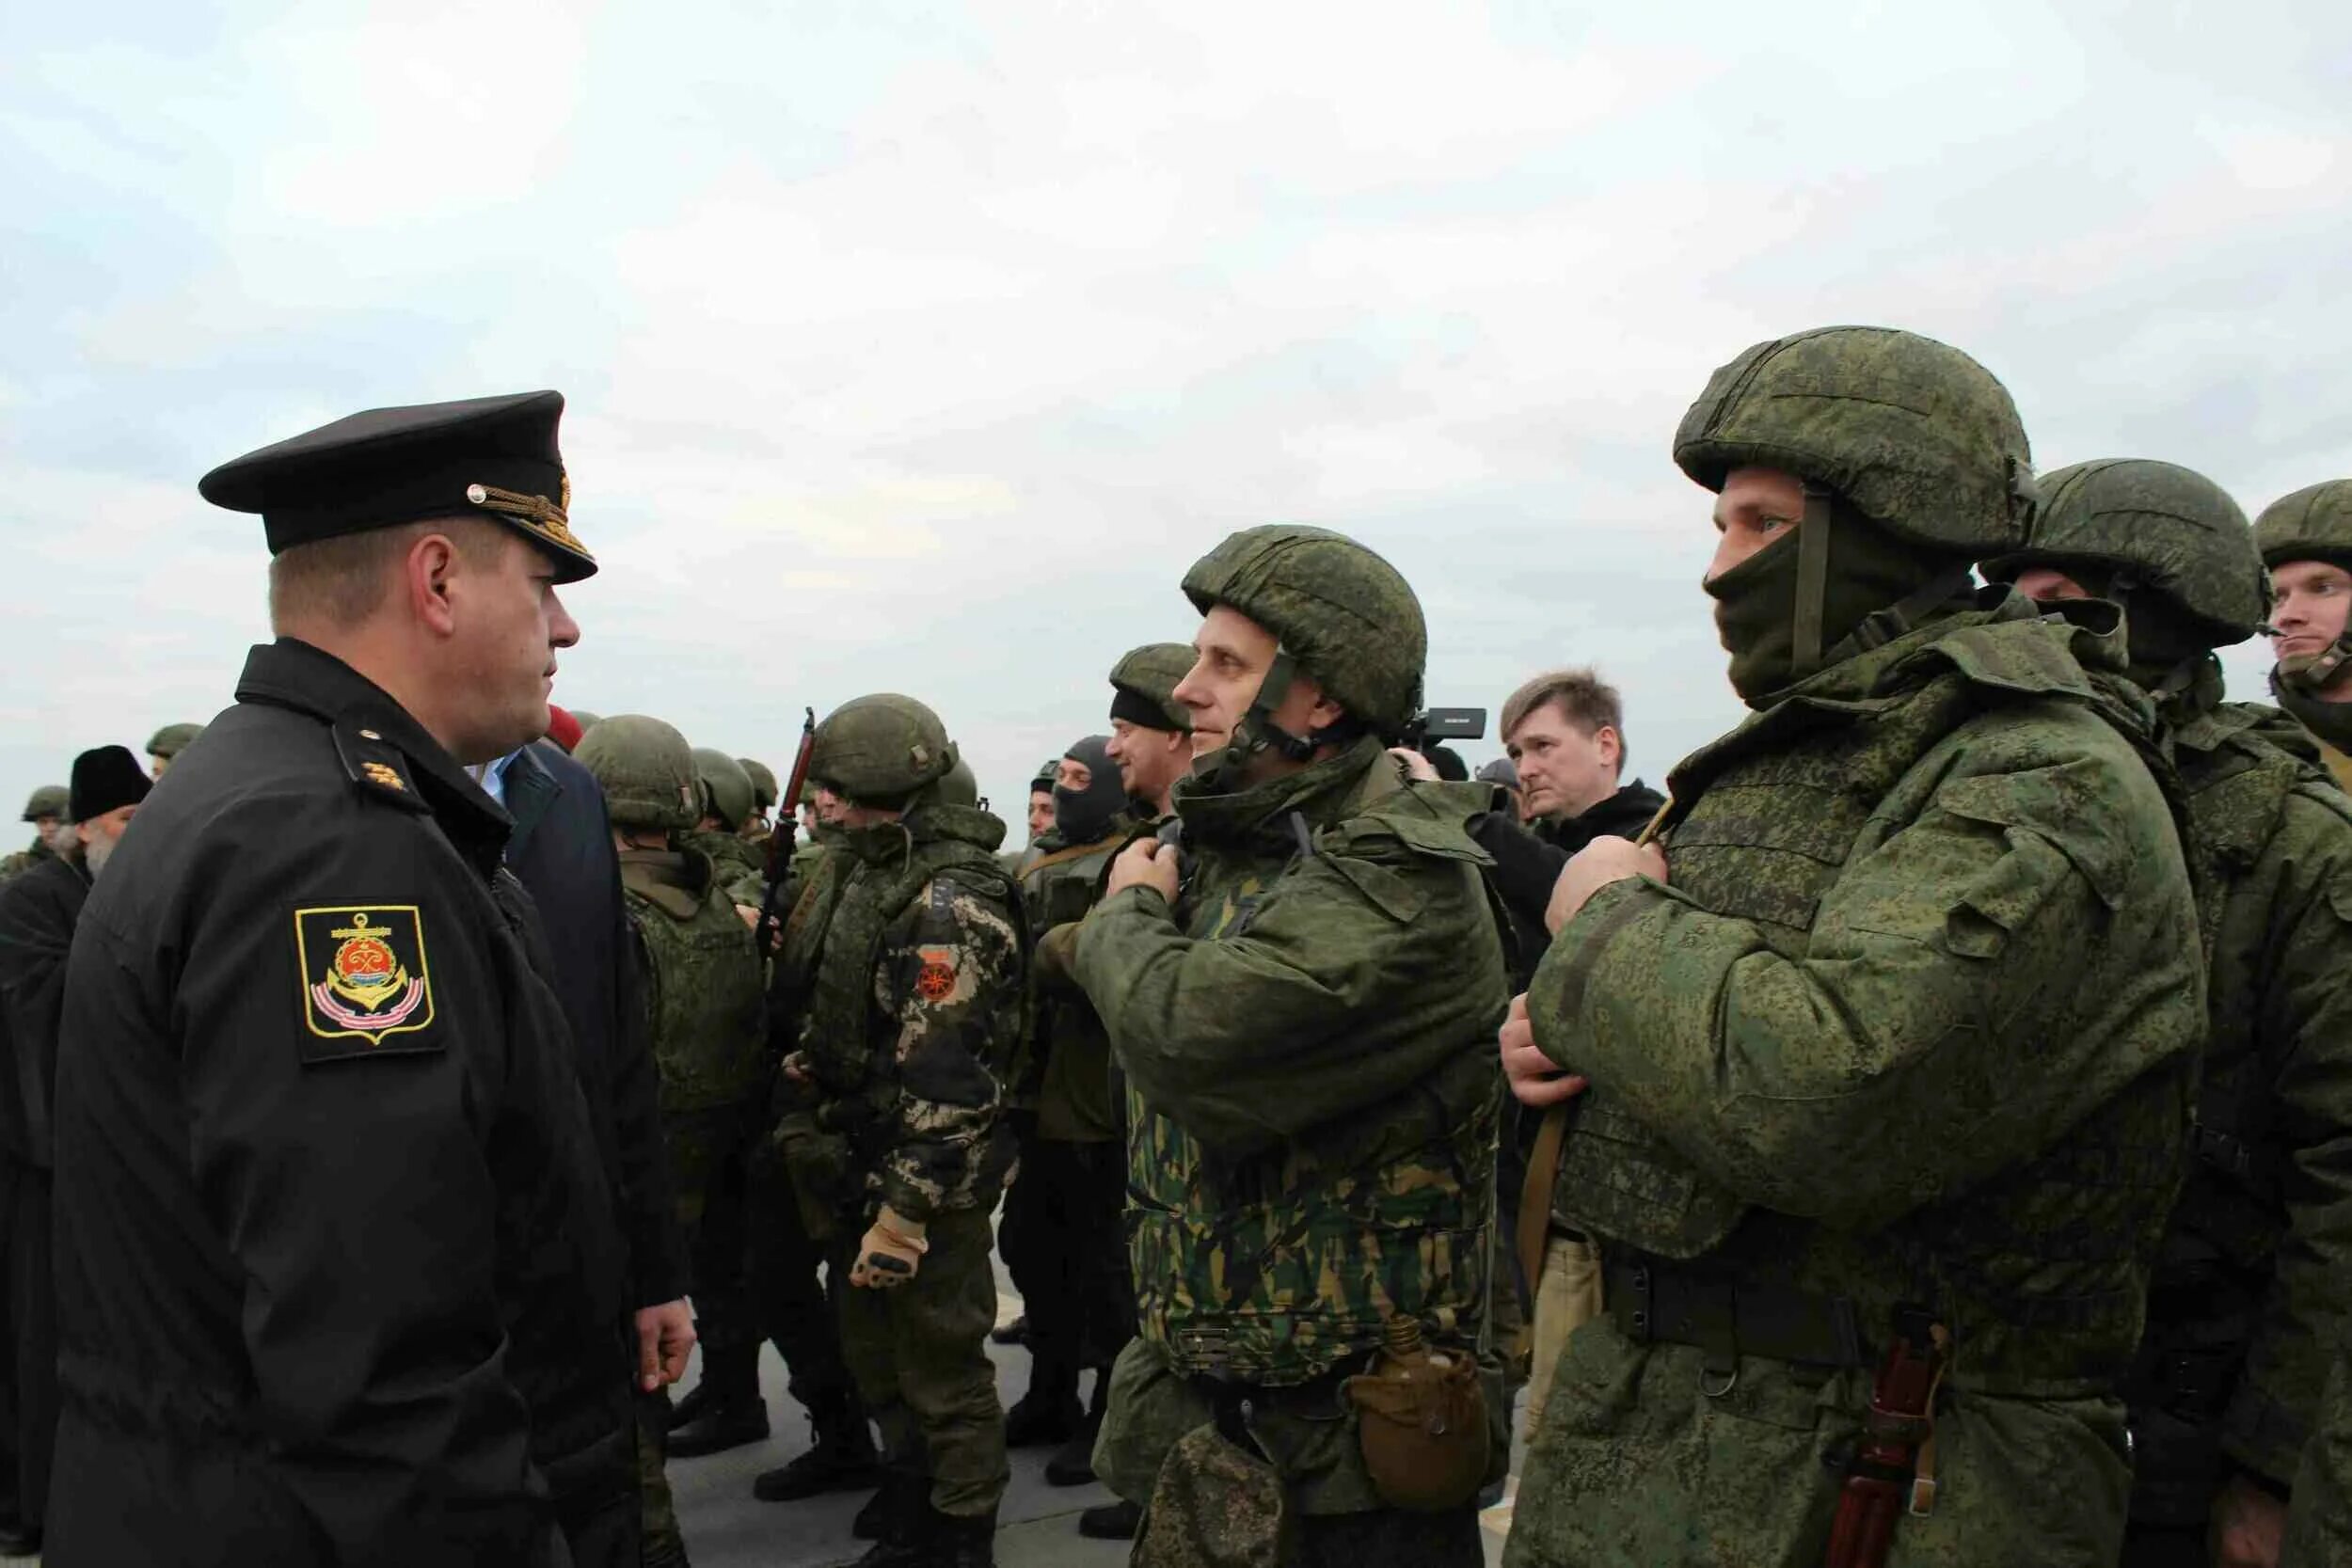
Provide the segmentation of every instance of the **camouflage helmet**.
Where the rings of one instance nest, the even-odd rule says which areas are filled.
[[[977,809],[980,802],[977,775],[967,762],[959,757],[953,767],[939,780],[935,795],[941,804]]]
[[[1193,565],[1183,579],[1184,592],[1201,613],[1227,605],[1275,635],[1283,650],[1351,716],[1386,736],[1398,734],[1421,708],[1427,640],[1422,606],[1411,588],[1386,560],[1353,539],[1327,530],[1298,525],[1267,525],[1232,533]]]
[[[850,800],[864,803],[899,802],[945,776],[960,757],[934,710],[912,698],[893,692],[861,696],[834,709],[817,727],[809,774]]]
[[[1194,649],[1184,643],[1145,644],[1127,653],[1114,666],[1108,678],[1116,692],[1113,718],[1127,717],[1131,722],[1145,722],[1139,716],[1119,713],[1120,698],[1147,705],[1163,716],[1161,721],[1151,726],[1189,735],[1192,725],[1190,711],[1175,698],[1174,691],[1197,661]]]
[[[22,820],[30,823],[43,817],[65,818],[70,811],[70,794],[66,785],[45,784],[33,790],[26,803]]]
[[[664,721],[645,716],[623,715],[603,721],[581,739],[574,757],[596,777],[604,794],[610,817],[618,826],[680,830],[692,828],[700,818],[693,754],[682,733]]]
[[[1034,771],[1030,784],[1030,792],[1048,791],[1054,788],[1058,779],[1060,759],[1058,755],[1047,759]]]
[[[735,759],[753,782],[755,810],[763,813],[775,804],[779,794],[779,785],[775,775],[765,764],[748,757]]]
[[[150,755],[160,756],[167,760],[175,757],[200,734],[205,726],[198,723],[183,722],[165,725],[153,734],[147,745],[146,751]]]
[[[2265,575],[2244,513],[2219,485],[2185,467],[2155,460],[2107,459],[2076,464],[2042,477],[2042,501],[2024,549],[1985,562],[1983,570],[1989,580],[2010,582],[2030,565],[2081,562],[2126,573],[2137,584],[2160,594],[2229,643],[2242,641],[2263,628],[2270,603]]]
[[[704,814],[716,817],[726,831],[738,831],[755,810],[755,787],[750,775],[733,757],[714,748],[697,747],[691,752]]]
[[[1874,522],[1920,546],[1977,559],[2002,554],[2023,544],[2035,499],[2027,438],[2010,395],[1998,380],[1966,354],[1923,336],[1889,328],[1836,325],[1756,344],[1719,370],[1686,413],[1674,437],[1674,460],[1695,483],[1719,492],[1731,469],[1748,466],[1777,469],[1835,491]]]
[[[2352,564],[2352,480],[2338,480],[2306,487],[2274,501],[2263,511],[2254,525],[2255,541],[2265,566],[2275,567],[2285,562],[2309,559]]]

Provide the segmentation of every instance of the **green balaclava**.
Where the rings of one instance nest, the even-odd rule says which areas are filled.
[[[1814,673],[1899,634],[1926,611],[1965,593],[1969,582],[1965,557],[1932,550],[1880,527],[1839,498],[1808,488],[1805,515],[1794,529],[1703,587],[1715,601],[1720,641],[1730,657],[1730,683],[1751,707],[1769,707],[1773,697]],[[1811,606],[1805,589],[1807,533],[1813,549],[1827,559],[1812,564],[1820,585]],[[1888,611],[1882,635],[1860,635],[1867,621]]]

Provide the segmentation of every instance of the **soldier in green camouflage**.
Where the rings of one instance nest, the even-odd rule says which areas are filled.
[[[765,891],[764,864],[760,847],[743,837],[742,829],[756,812],[756,792],[753,779],[734,758],[714,748],[694,748],[692,754],[699,793],[699,820],[680,840],[683,847],[697,849],[710,858],[717,871],[718,884],[739,905],[756,911],[761,906]]]
[[[1156,643],[1134,648],[1114,666],[1109,679],[1113,689],[1107,753],[1120,770],[1120,780],[1136,815],[1146,821],[1160,821],[1172,815],[1172,789],[1189,772],[1191,762],[1191,722],[1188,710],[1173,697],[1175,688],[1192,669],[1194,650],[1182,643]]]
[[[1164,1568],[1242,1548],[1266,1562],[1446,1565],[1482,1562],[1474,1497],[1508,1461],[1498,1361],[1484,1343],[1499,1084],[1489,1044],[1506,1000],[1504,954],[1467,826],[1487,791],[1408,781],[1386,752],[1420,707],[1427,634],[1418,598],[1391,565],[1356,541],[1315,528],[1275,526],[1234,533],[1193,566],[1182,586],[1201,617],[1195,664],[1172,691],[1191,716],[1196,771],[1173,791],[1183,845],[1141,839],[1114,861],[1105,895],[1077,930],[1074,974],[1105,1026],[1126,1092],[1130,1256],[1140,1333],[1120,1355],[1093,1462],[1109,1487],[1146,1511],[1134,1561]],[[1445,1429],[1449,1481],[1423,1495],[1402,1470],[1375,1465],[1394,1423],[1359,1411],[1355,1396],[1387,1335],[1410,1330],[1439,1350],[1479,1416]]]
[[[989,1218],[1013,1161],[1012,1134],[1002,1119],[1003,1082],[1024,1031],[1026,945],[1018,891],[994,857],[1005,828],[946,782],[960,758],[935,713],[914,699],[884,693],[844,704],[817,727],[809,774],[836,803],[842,845],[818,869],[787,922],[783,964],[805,1005],[800,1049],[786,1064],[787,1075],[814,1092],[816,1129],[844,1145],[843,1183],[828,1196],[839,1209],[842,1349],[883,1438],[885,1481],[872,1516],[883,1532],[866,1565],[992,1564],[995,1515],[1009,1475],[994,1371],[984,1349],[995,1305]]]
[[[2272,706],[2224,703],[2221,667],[2211,650],[2242,642],[2265,628],[2269,601],[2263,567],[2245,515],[2215,483],[2181,467],[2149,460],[2076,464],[2042,479],[2043,502],[2024,550],[1986,564],[1985,575],[2044,603],[2102,597],[2125,610],[2132,680],[2156,701],[2166,744],[2186,795],[2208,967],[2209,1020],[2187,1178],[2152,1288],[2145,1336],[2129,1384],[2136,1480],[2125,1561],[2138,1568],[2276,1562],[2290,1488],[2344,1312],[2337,1287],[2352,1261],[2352,803],[2317,765],[2315,750],[2296,722]]]
[[[2271,687],[2281,706],[2308,730],[2322,750],[2323,761],[2340,784],[2352,790],[2352,626],[2347,626],[2347,609],[2352,609],[2352,481],[2340,480],[2300,489],[2266,507],[2255,523],[2256,542],[2272,579],[2272,640],[2277,661]]]
[[[150,761],[150,773],[152,778],[160,780],[175,758],[202,733],[204,726],[199,723],[183,722],[166,725],[153,734],[147,746]]]
[[[696,823],[697,779],[684,736],[660,720],[630,715],[609,719],[582,740],[577,757],[601,785],[613,829],[644,1008],[642,1026],[657,1065],[665,1148],[677,1194],[677,1222],[686,1238],[700,1338],[723,1344],[743,1315],[736,1285],[741,1256],[706,1244],[706,1212],[722,1192],[740,1193],[739,1166],[753,1124],[754,1100],[767,1085],[763,1008],[764,974],[752,936],[719,886],[708,856],[675,840]],[[644,1564],[670,1568],[687,1560],[663,1468],[666,1409],[640,1420],[641,1474],[644,1483]],[[740,1238],[740,1225],[713,1227],[713,1233]]]
[[[739,829],[741,835],[756,847],[764,846],[772,829],[771,812],[777,802],[779,784],[774,773],[763,763],[748,756],[735,759],[752,783],[754,791],[754,811]]]
[[[2003,587],[1971,594],[1970,562],[2021,546],[2035,501],[2026,436],[2006,388],[1951,347],[1901,331],[1840,326],[1756,345],[1716,373],[1676,434],[1676,462],[1716,499],[1719,543],[1706,583],[1749,721],[1677,767],[1664,847],[1602,837],[1569,861],[1547,918],[1556,937],[1502,1037],[1505,1069],[1524,1103],[1573,1101],[1557,1192],[1603,1253],[1607,1310],[1570,1337],[1524,1470],[1504,1561],[1518,1568],[1751,1568],[1826,1561],[1833,1533],[1893,1529],[1891,1556],[1842,1551],[1836,1562],[2106,1564],[2121,1548],[2132,1468],[2119,1385],[2137,1339],[2150,1274],[2179,1180],[2195,1053],[2207,1030],[2195,905],[2170,804],[2152,768],[2144,721],[2093,683],[2082,660],[2121,671],[2122,639],[2049,616]]]
[[[0,883],[4,883],[43,861],[57,858],[51,840],[62,828],[70,834],[72,825],[67,820],[69,798],[66,786],[53,784],[37,787],[28,798],[22,819],[35,827],[33,842],[25,848],[0,858]]]
[[[2278,1561],[2279,1568],[2340,1568],[2352,1561],[2352,1361],[2338,1345],[2329,1374],[2312,1414],[2313,1429],[2301,1455],[2293,1488],[2294,1501]]]

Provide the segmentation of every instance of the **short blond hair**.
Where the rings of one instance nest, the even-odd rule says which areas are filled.
[[[372,617],[389,598],[397,566],[420,539],[437,533],[447,536],[468,563],[481,568],[496,564],[512,535],[506,529],[485,519],[462,516],[421,521],[338,536],[291,546],[271,559],[268,577],[268,608],[273,632],[284,636],[302,626],[356,625]]]
[[[1621,697],[1617,689],[1603,681],[1593,668],[1573,668],[1545,672],[1525,682],[1511,694],[1502,708],[1500,737],[1508,745],[1511,736],[1535,711],[1549,705],[1557,705],[1565,718],[1589,736],[1605,727],[1614,730],[1620,738],[1621,755],[1624,732]]]

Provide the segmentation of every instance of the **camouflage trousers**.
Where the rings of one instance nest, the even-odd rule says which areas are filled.
[[[859,1392],[882,1434],[885,1467],[897,1477],[928,1479],[932,1508],[951,1516],[974,1517],[993,1512],[1004,1494],[1009,1473],[994,1368],[984,1349],[996,1311],[989,1216],[977,1209],[938,1213],[929,1224],[929,1249],[912,1282],[886,1290],[849,1287],[847,1260],[866,1223],[863,1214],[848,1224],[835,1257],[843,1351]]]
[[[686,1568],[688,1560],[666,1472],[666,1443],[671,1403],[666,1390],[648,1395],[641,1393],[637,1399],[636,1445],[641,1498],[641,1568]]]

